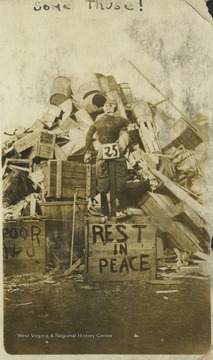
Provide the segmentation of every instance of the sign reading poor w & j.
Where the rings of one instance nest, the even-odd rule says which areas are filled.
[[[143,279],[156,279],[156,230],[155,223],[148,218],[144,218],[138,223],[122,223],[108,222],[104,224],[93,223],[88,221],[86,225],[87,229],[86,234],[86,269],[85,274],[86,280],[91,282],[114,281],[139,281]]]

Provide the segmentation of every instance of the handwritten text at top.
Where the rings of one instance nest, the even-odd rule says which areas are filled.
[[[132,4],[128,2],[128,0],[124,3],[122,3],[119,1],[107,1],[101,0],[103,1],[95,0],[84,0],[86,6],[87,6],[88,10],[119,10],[123,9],[133,11],[135,8]],[[33,8],[35,12],[42,10],[47,11],[52,10],[61,11],[68,10],[72,10],[72,7],[70,3],[65,4],[61,3],[50,4],[46,3],[41,3],[40,1],[36,1],[38,2],[35,2],[34,8]],[[142,0],[138,0],[138,4],[140,6],[136,8],[141,11],[142,11]]]

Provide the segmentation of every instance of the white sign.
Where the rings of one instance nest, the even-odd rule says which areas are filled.
[[[118,158],[120,157],[120,153],[118,148],[118,144],[116,143],[107,143],[109,144],[104,144],[103,147],[103,159],[113,159]]]

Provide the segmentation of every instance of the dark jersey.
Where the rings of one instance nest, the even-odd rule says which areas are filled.
[[[118,116],[113,116],[105,114],[103,114],[98,118],[90,128],[87,134],[86,139],[86,151],[91,150],[92,150],[92,147],[93,135],[97,132],[100,144],[112,143],[116,142],[119,138],[119,134],[121,129],[126,128],[131,124],[128,120],[122,117]]]

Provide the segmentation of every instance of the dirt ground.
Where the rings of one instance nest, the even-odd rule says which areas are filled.
[[[135,283],[125,282],[88,284],[83,280],[82,275],[64,277],[59,274],[52,280],[47,280],[36,277],[10,279],[5,282],[4,313],[4,341],[6,351],[11,354],[202,354],[207,353],[210,347],[210,281],[208,277],[203,279],[189,278],[181,278],[176,285],[161,285],[149,284],[144,281]],[[178,290],[175,292],[156,293],[162,291]]]

